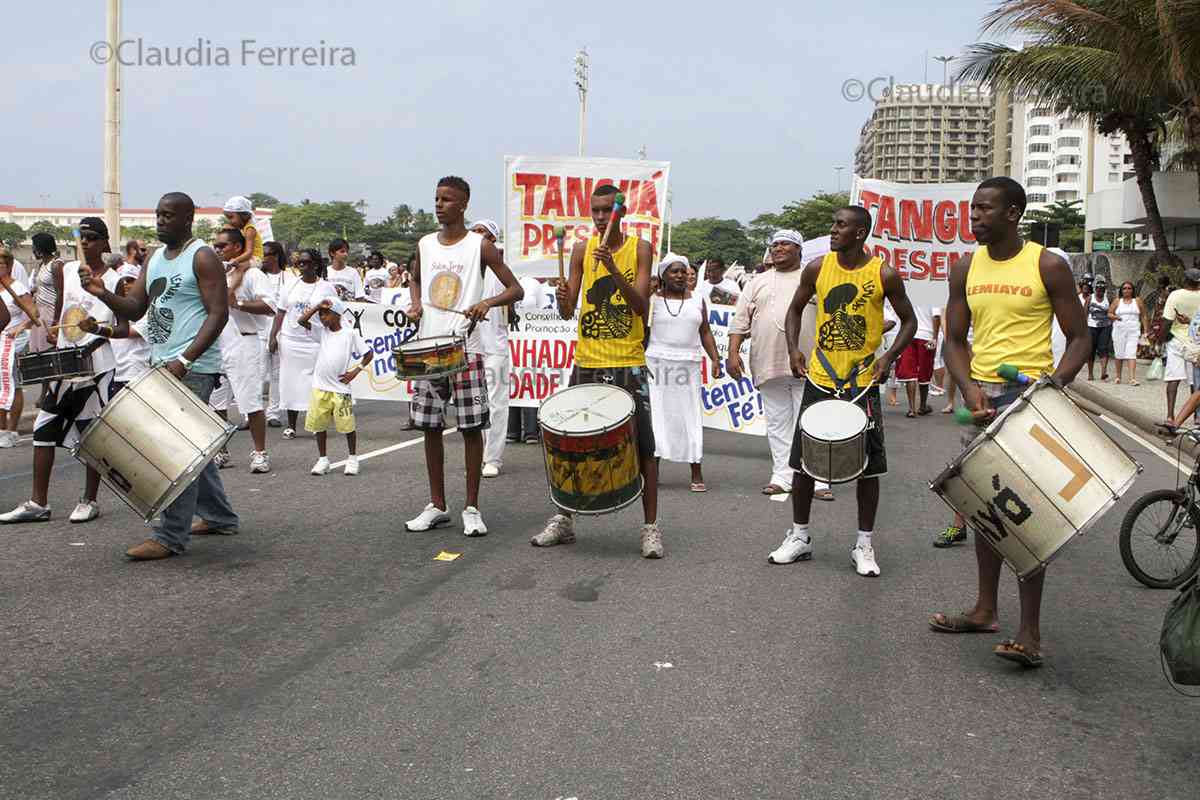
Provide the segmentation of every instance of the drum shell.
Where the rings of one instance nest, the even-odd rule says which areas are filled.
[[[862,428],[851,435],[835,439],[823,439],[804,429],[802,413],[797,434],[801,437],[802,466],[805,473],[815,480],[830,484],[848,483],[857,479],[867,468],[869,461],[866,437],[870,421],[857,405],[842,400],[823,400],[810,406],[806,411],[831,403],[842,403],[857,410],[856,419],[861,416]]]
[[[95,374],[93,365],[92,354],[88,347],[74,347],[27,353],[18,358],[18,369],[22,386],[79,377],[90,377]]]
[[[465,339],[458,337],[427,337],[408,341],[393,349],[397,378],[401,380],[432,380],[457,374],[467,369],[467,362],[465,350]]]
[[[1025,392],[930,485],[937,493],[995,548],[1019,578],[1024,579],[1044,568],[1073,537],[1086,531],[1132,486],[1141,468],[1095,421],[1055,385],[1044,379]]]
[[[149,371],[118,393],[84,432],[72,453],[78,459],[99,472],[102,480],[132,508],[148,522],[169,505],[193,482],[234,433],[236,429],[221,418],[185,385],[163,368]]]
[[[589,431],[570,431],[560,430],[549,424],[539,409],[538,423],[541,429],[544,458],[552,502],[560,509],[574,514],[597,515],[615,512],[635,502],[643,492],[644,482],[641,474],[634,401],[630,394],[619,387],[609,386],[612,390],[621,392],[627,398],[630,411],[622,419]],[[568,396],[573,387],[562,391],[556,396]]]

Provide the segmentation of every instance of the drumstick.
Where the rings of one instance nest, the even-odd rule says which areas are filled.
[[[442,312],[458,314],[469,318],[466,312],[456,309],[445,307],[430,303],[429,307]],[[477,320],[471,318],[467,331],[467,336],[470,336],[477,324]]]
[[[619,222],[625,211],[624,203],[626,196],[622,193],[616,193],[614,200],[614,205],[610,219],[600,246],[608,246],[614,234],[614,229],[619,233],[620,227]],[[599,262],[599,257],[596,257],[596,261]]]
[[[564,251],[563,253],[565,235],[566,231],[564,225],[557,225],[554,230],[554,234],[557,241],[558,249],[557,259],[558,261],[558,275],[560,283],[565,280],[564,273]]]

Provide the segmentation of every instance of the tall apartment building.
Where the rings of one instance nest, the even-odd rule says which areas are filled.
[[[855,156],[855,172],[862,177],[909,183],[975,182],[992,175],[992,96],[989,90],[976,84],[901,84],[892,86],[877,102],[873,114],[862,128]]]
[[[1085,201],[1079,210],[1086,211],[1087,194],[1121,184],[1127,178],[1133,177],[1131,152],[1123,134],[1106,135],[1098,133],[1091,118],[1070,113],[1060,114],[1047,104],[1032,100],[1017,99],[1008,94],[998,94],[996,100],[994,119],[994,142],[992,173],[1011,176],[1026,188],[1029,210],[1041,209],[1057,201]]]

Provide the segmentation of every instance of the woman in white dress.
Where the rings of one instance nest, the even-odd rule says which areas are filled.
[[[279,354],[280,366],[280,400],[289,420],[283,434],[283,439],[294,439],[299,412],[307,410],[312,388],[313,373],[319,349],[319,334],[300,326],[299,320],[308,309],[317,305],[326,299],[337,300],[337,292],[332,283],[319,277],[323,264],[319,252],[313,249],[299,251],[297,263],[301,277],[290,281],[285,280],[276,305],[278,310],[271,333],[270,352]]]
[[[0,299],[7,307],[10,321],[0,336],[0,447],[9,448],[16,446],[19,436],[17,432],[18,423],[23,410],[24,396],[19,380],[17,365],[18,357],[26,351],[30,341],[30,330],[44,327],[39,311],[29,288],[22,281],[13,278],[14,256],[8,249],[0,246]]]
[[[707,354],[713,378],[722,377],[721,360],[707,320],[707,307],[702,297],[688,288],[690,267],[685,257],[669,253],[658,266],[661,288],[651,299],[649,340],[646,352],[647,365],[650,371],[650,403],[657,458],[691,465],[691,492],[706,492],[701,466],[703,443],[702,413],[700,393],[702,385],[702,354]]]
[[[1146,315],[1140,299],[1135,296],[1135,286],[1127,281],[1121,285],[1117,298],[1110,306],[1108,315],[1113,322],[1112,332],[1114,356],[1116,363],[1116,384],[1122,383],[1122,366],[1128,364],[1129,374],[1129,386],[1139,386],[1136,379],[1137,353],[1139,340],[1146,332]]]

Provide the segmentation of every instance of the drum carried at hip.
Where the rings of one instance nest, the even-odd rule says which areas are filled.
[[[191,390],[163,367],[149,371],[120,391],[87,428],[71,452],[81,462],[97,470],[102,480],[135,511],[149,522],[188,488],[237,430],[222,419]]]
[[[396,365],[396,375],[399,380],[430,380],[452,376],[467,369],[467,363],[464,338],[456,336],[437,336],[409,340],[393,349]]]
[[[636,501],[643,491],[643,480],[640,469],[634,398],[627,390],[608,384],[582,384],[564,389],[546,399],[538,410],[538,422],[542,435],[546,471],[552,502],[562,510],[576,514],[595,515],[614,512]]]
[[[1035,382],[987,428],[929,486],[993,546],[1021,581],[1043,569],[1071,539],[1089,529],[1132,486],[1142,467],[1048,377]]]

